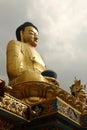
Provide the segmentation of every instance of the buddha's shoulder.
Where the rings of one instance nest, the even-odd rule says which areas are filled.
[[[12,40],[8,42],[8,45],[20,45],[21,43],[21,42],[16,40]]]
[[[11,47],[16,48],[21,48],[21,46],[23,50],[24,49],[28,48],[29,50],[29,45],[28,45],[23,42],[15,40],[12,40],[8,42],[7,47],[8,48],[13,48]]]
[[[12,40],[8,42],[7,47],[8,48],[17,47],[21,47],[21,42],[16,40]]]

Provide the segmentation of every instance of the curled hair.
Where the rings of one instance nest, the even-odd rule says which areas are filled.
[[[26,28],[24,27],[31,26],[33,27],[38,31],[37,27],[30,22],[25,22],[25,23],[19,26],[16,30],[16,37],[18,41],[21,41],[20,31],[24,30]]]

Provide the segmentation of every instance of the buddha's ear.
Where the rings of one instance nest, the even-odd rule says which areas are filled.
[[[20,32],[21,42],[24,42],[23,37],[23,31],[21,30]]]

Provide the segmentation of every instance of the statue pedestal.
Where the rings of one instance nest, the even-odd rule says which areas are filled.
[[[28,129],[31,130],[80,130],[81,126],[79,122],[80,117],[81,113],[73,108],[68,104],[61,100],[60,98],[56,97],[49,100],[45,101],[44,101],[35,105],[34,104],[31,108],[32,110],[31,121],[28,123],[23,123],[20,127],[19,125],[19,129],[17,125],[15,126],[15,130],[25,130],[23,129],[28,130]]]
[[[30,92],[31,95],[32,93],[32,98],[34,99],[33,95],[37,94],[36,95],[34,102],[30,105],[26,103],[25,103],[19,99],[16,98],[7,93],[4,93],[4,96],[0,96],[0,129],[5,130],[29,130],[72,130],[83,130],[87,129],[87,119],[86,121],[87,113],[87,106],[78,100],[74,100],[76,99],[70,94],[61,88],[58,87],[58,86],[45,83],[39,83],[34,82],[29,85],[30,84],[23,84],[26,85],[26,90],[24,86],[24,89],[26,93],[26,94]],[[35,102],[37,95],[39,95],[39,99],[41,98],[44,100],[38,100]],[[19,91],[21,87],[22,86],[19,86]],[[21,91],[22,93],[22,88]],[[40,88],[40,92],[39,90]]]
[[[10,90],[11,89],[7,89],[7,92],[9,92],[9,94],[21,100],[30,105],[32,105],[36,103],[39,103],[48,99],[49,98],[56,97],[57,93],[57,91],[59,87],[58,85],[54,85],[49,83],[37,81],[30,81],[28,82],[23,82],[21,85],[21,83],[14,85],[12,89]]]

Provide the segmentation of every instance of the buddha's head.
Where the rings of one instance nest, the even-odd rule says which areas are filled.
[[[19,26],[16,30],[16,34],[17,40],[31,45],[35,47],[37,46],[38,42],[38,37],[39,33],[38,30],[36,26],[29,22],[25,22],[25,23]]]

